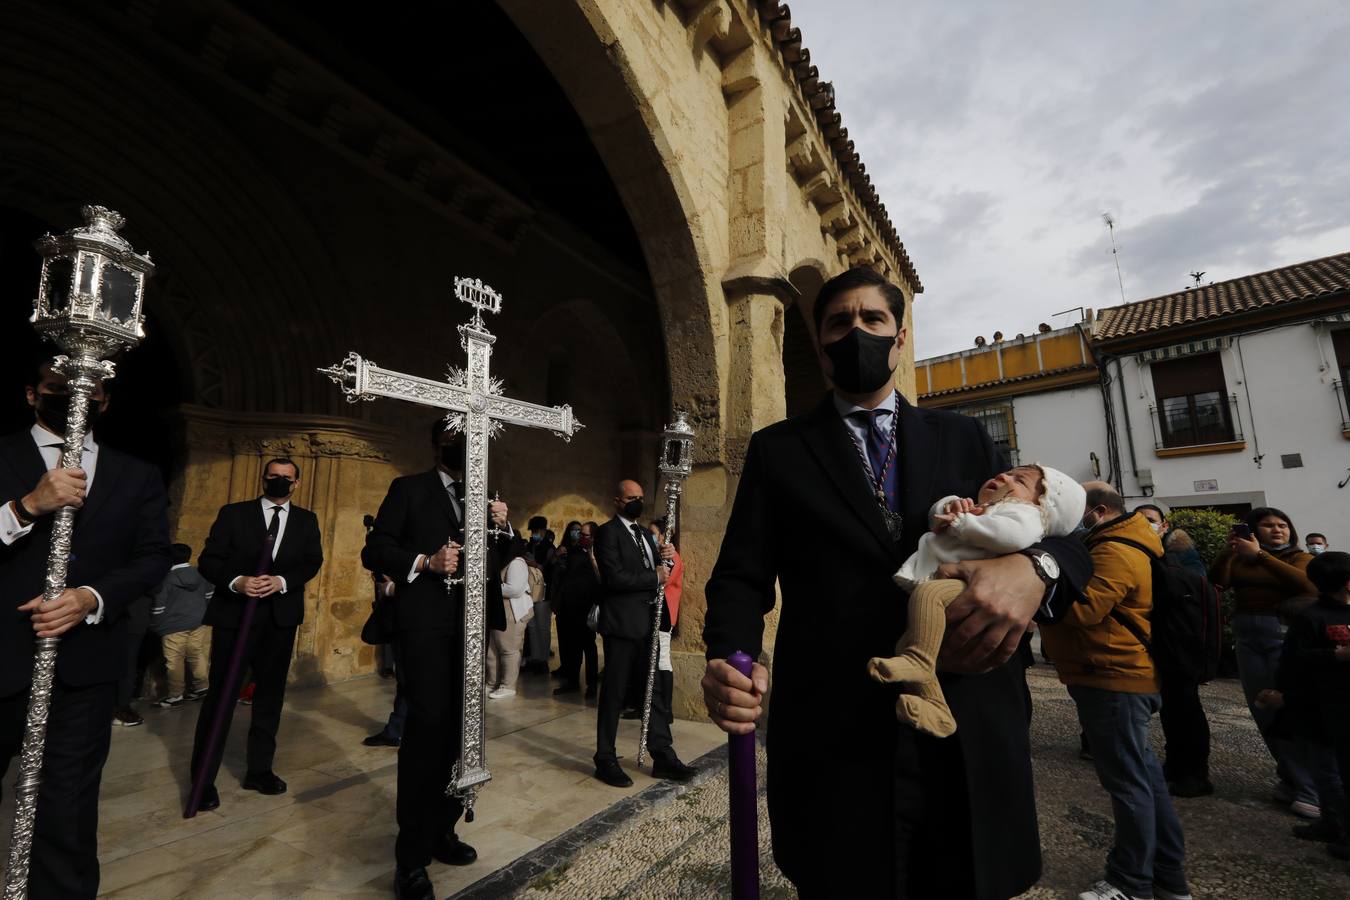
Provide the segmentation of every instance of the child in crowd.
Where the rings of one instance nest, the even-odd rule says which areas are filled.
[[[935,661],[945,633],[945,609],[965,587],[963,581],[933,578],[942,564],[1002,556],[1029,548],[1047,536],[1066,536],[1080,524],[1087,503],[1083,487],[1060,471],[1036,464],[1016,467],[989,480],[981,487],[977,500],[952,496],[941,498],[930,510],[931,532],[922,536],[916,551],[893,577],[900,586],[910,591],[907,630],[898,643],[895,658],[872,658],[868,671],[876,682],[912,684],[912,692],[902,693],[897,703],[897,719],[938,738],[952,734],[957,727],[936,677]]]
[[[173,566],[155,595],[151,611],[151,629],[161,636],[168,680],[168,694],[155,705],[164,708],[173,708],[188,700],[198,700],[207,693],[208,644],[208,629],[201,624],[205,610],[214,589],[190,563],[192,549],[186,544],[173,544],[171,550]],[[191,676],[191,690],[187,688],[184,672],[185,662]]]

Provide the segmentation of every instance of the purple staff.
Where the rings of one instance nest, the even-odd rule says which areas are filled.
[[[742,735],[730,735],[728,741],[730,802],[729,800],[733,900],[758,900],[759,894],[756,758],[755,733]],[[746,653],[737,650],[726,661],[747,678],[751,676],[753,660]]]
[[[197,770],[194,774],[188,802],[183,814],[183,818],[193,818],[197,813],[204,791],[206,774],[215,755],[224,750],[220,745],[226,717],[233,713],[238,692],[244,653],[250,628],[259,598],[249,595],[246,600],[239,625],[239,632],[232,651],[223,686],[224,694],[217,699],[208,739]],[[255,577],[270,574],[273,562],[273,552],[278,532],[278,513],[274,512],[256,567]]]

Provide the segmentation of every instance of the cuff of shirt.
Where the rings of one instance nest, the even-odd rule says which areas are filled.
[[[420,574],[419,570],[426,556],[420,553],[414,561],[413,565],[406,577],[406,583],[412,583]]]
[[[235,587],[235,582],[240,578],[246,577],[242,575],[234,578],[230,580],[227,586],[229,591],[236,594],[241,593]]]
[[[11,504],[7,502],[0,506],[0,542],[7,546],[12,544],[27,534],[32,530],[33,524],[25,526],[20,523]]]
[[[284,594],[288,591],[287,583],[285,578],[277,575],[277,579],[281,582],[282,587],[281,588],[280,593]]]
[[[104,601],[100,593],[93,586],[84,585],[79,588],[88,591],[95,596],[97,603],[96,610],[85,617],[85,624],[92,625],[96,625],[101,623],[103,619],[105,606]]]

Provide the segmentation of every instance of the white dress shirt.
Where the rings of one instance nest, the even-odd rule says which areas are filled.
[[[451,488],[459,481],[438,467],[437,473],[451,503],[457,517],[462,524],[464,520],[464,512],[462,503]],[[415,559],[413,564],[405,579],[407,583],[411,583],[419,576],[421,567],[427,556],[420,553]],[[508,521],[505,532],[508,536],[514,537],[515,533],[512,525]]]
[[[54,434],[35,422],[30,432],[48,472],[60,465],[64,437]],[[20,523],[11,505],[7,501],[0,509],[0,543],[11,545],[31,532],[33,524],[25,526]],[[98,448],[91,433],[86,432],[80,465],[86,475],[86,499],[91,491],[97,465]],[[81,586],[97,599],[96,611],[85,617],[86,624],[97,624],[103,620],[104,602],[99,592],[89,586]]]
[[[259,501],[262,510],[264,525],[270,528],[270,523],[273,513],[270,511],[274,508],[280,509],[278,531],[272,549],[272,557],[274,561],[281,545],[288,521],[290,510],[290,501],[279,504],[266,496],[262,496]],[[229,590],[235,593],[240,593],[234,586],[236,581],[240,578],[246,578],[254,576],[241,574],[230,581]],[[280,593],[285,594],[288,589],[285,578],[277,576],[282,585]]]
[[[865,461],[870,469],[870,460],[867,454],[870,424],[860,416],[855,417],[853,413],[866,412],[870,416],[874,413],[881,413],[876,419],[877,428],[884,433],[889,433],[893,417],[896,413],[896,394],[893,390],[875,409],[870,410],[864,407],[854,405],[842,399],[836,393],[833,398],[835,406],[840,415],[849,434],[857,447],[863,451]]]

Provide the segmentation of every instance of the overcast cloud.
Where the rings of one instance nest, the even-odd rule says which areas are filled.
[[[919,358],[967,349],[977,334],[1033,332],[1037,323],[1070,324],[1052,313],[1080,306],[1099,309],[1122,302],[1102,212],[1114,214],[1126,300],[1139,300],[1181,289],[1196,268],[1217,281],[1350,249],[1350,3],[1311,0],[1182,2],[1056,3],[932,2],[928,0],[792,0],[792,13],[823,79],[833,82],[840,111],[926,287],[916,306],[915,346]]]

